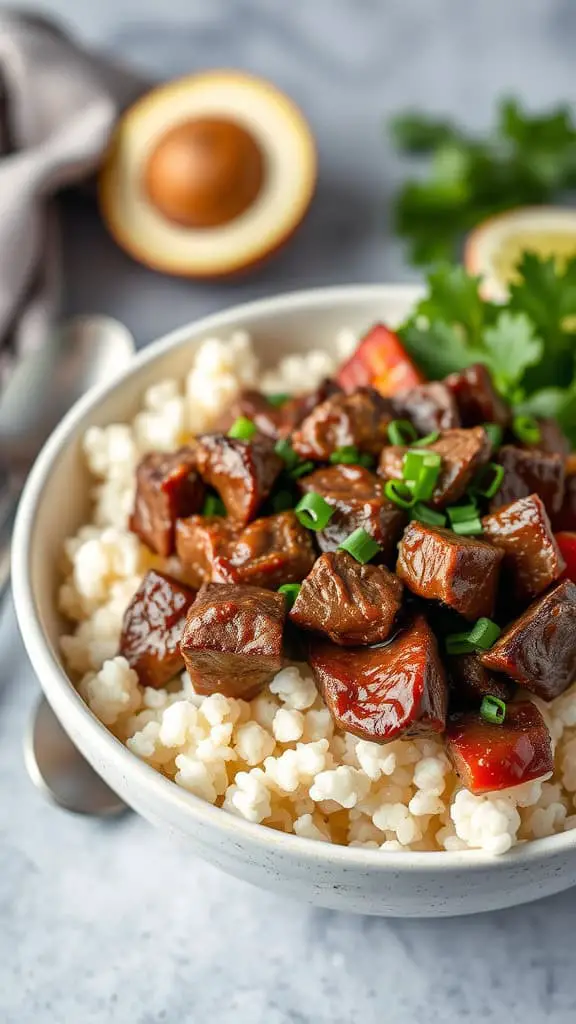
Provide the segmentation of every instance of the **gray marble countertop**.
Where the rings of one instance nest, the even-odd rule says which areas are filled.
[[[5,1024],[336,1024],[417,1024],[432,1021],[574,1022],[576,1010],[574,951],[575,891],[530,906],[474,918],[417,922],[357,918],[294,904],[229,878],[190,856],[188,850],[134,816],[109,824],[72,818],[44,804],[27,780],[21,759],[21,736],[37,689],[8,603],[0,614],[0,1020]],[[486,0],[474,5],[454,0],[313,0],[285,4],[274,0],[54,0],[36,5],[68,22],[87,42],[131,59],[156,78],[210,66],[235,65],[269,76],[294,96],[310,119],[319,140],[321,169],[318,195],[308,221],[294,243],[261,274],[223,287],[170,281],[133,264],[110,242],[89,203],[73,198],[64,203],[66,282],[65,312],[109,312],[128,322],[142,343],[196,316],[244,299],[309,284],[410,279],[400,245],[389,236],[387,202],[406,169],[384,141],[384,116],[409,103],[452,114],[480,127],[489,122],[496,94],[514,91],[535,107],[573,98],[576,8],[570,0]]]

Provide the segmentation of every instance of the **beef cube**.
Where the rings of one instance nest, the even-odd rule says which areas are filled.
[[[180,645],[185,664],[196,693],[205,695],[221,693],[228,697],[249,699],[258,693],[282,667],[282,644],[285,613],[285,600],[283,595],[254,586],[217,584],[209,583],[202,588],[189,611]]]
[[[502,484],[490,504],[491,511],[534,493],[539,494],[550,517],[560,510],[563,498],[565,473],[563,460],[560,455],[547,453],[537,450],[527,450],[506,444],[497,452],[496,461],[503,466],[505,471]]]
[[[176,553],[188,577],[196,587],[200,587],[203,583],[211,581],[215,559],[222,553],[228,550],[231,543],[238,535],[240,528],[238,523],[224,517],[195,515],[176,521]]]
[[[422,598],[439,601],[456,611],[470,621],[474,621],[480,617],[490,617],[493,613],[503,551],[477,538],[459,535],[447,529],[431,527],[418,521],[412,521],[406,529],[398,550],[397,574],[411,591]]]
[[[473,707],[479,707],[484,697],[490,695],[507,702],[513,698],[515,688],[509,679],[491,672],[483,665],[477,654],[469,653],[460,655],[450,656],[447,661],[450,689],[451,705],[458,709]]]
[[[310,573],[304,581],[289,616],[296,625],[304,629],[325,633],[334,643],[346,646],[380,643],[389,637],[401,605],[403,586],[398,578],[382,566],[368,564],[362,565],[345,551],[324,553],[315,563]]]
[[[407,513],[383,495],[382,485],[378,478],[368,470],[358,465],[338,465],[319,469],[298,482],[303,492],[314,491],[322,496],[335,510],[327,526],[316,534],[316,539],[321,551],[334,551],[356,529],[361,527],[375,539],[382,549],[384,559],[388,560],[394,554],[396,544],[400,537],[407,520]]]
[[[218,492],[230,517],[244,524],[254,518],[261,504],[270,492],[275,481],[283,466],[282,460],[274,451],[273,443],[267,439],[257,439],[246,441],[216,434],[199,437],[196,450],[196,465],[203,480]]]
[[[326,703],[338,727],[368,741],[384,743],[401,737],[444,732],[447,703],[447,684],[435,637],[423,616],[419,616],[389,643],[380,647],[346,648],[338,646],[323,638],[314,638],[310,645],[309,661]]]
[[[426,435],[435,431],[443,431],[460,427],[461,423],[457,405],[451,390],[443,382],[431,382],[417,386],[393,397],[393,403],[396,414],[400,417],[410,419],[421,435]]]
[[[480,426],[469,429],[456,429],[443,432],[438,440],[426,448],[426,452],[434,452],[442,456],[442,464],[436,487],[429,504],[439,508],[452,504],[463,495],[479,467],[489,460],[491,452],[491,445],[486,433]],[[404,456],[409,449],[401,446],[389,446],[382,449],[378,474],[387,479],[402,479]]]
[[[141,685],[146,687],[161,688],[177,673],[183,669],[184,664],[179,645],[187,613],[195,598],[195,592],[175,579],[152,569],[145,576],[126,610],[123,620],[119,652],[136,672]]]
[[[551,585],[563,572],[565,564],[553,534],[549,519],[541,499],[535,493],[501,508],[482,519],[485,537],[504,551],[503,578],[509,577],[516,599],[520,602],[527,603]]]
[[[508,405],[495,389],[489,372],[483,364],[474,364],[461,371],[450,375],[443,381],[451,392],[457,404],[463,426],[468,427],[478,426],[487,423],[494,423],[504,428],[509,424],[511,417],[511,411]]]
[[[571,450],[570,442],[564,434],[559,424],[553,419],[539,419],[538,424],[540,431],[540,437],[538,441],[530,444],[526,442],[522,443],[521,447],[528,450],[537,450],[549,453],[555,453],[564,457],[568,456]]]
[[[246,583],[275,590],[282,584],[300,582],[312,569],[316,556],[309,531],[301,525],[293,511],[288,511],[257,519],[248,525],[213,559],[212,582],[227,583]]]
[[[482,663],[490,670],[504,674],[548,702],[563,693],[576,678],[576,584],[566,580],[556,584],[552,589],[532,603],[522,615],[508,626],[490,650],[481,655]]]
[[[476,794],[505,789],[547,776],[552,772],[554,765],[551,736],[538,708],[529,700],[508,705],[504,722],[500,725],[485,721],[479,711],[471,711],[451,716],[446,728],[446,749],[454,767],[467,789]]]
[[[304,460],[327,461],[332,453],[341,447],[354,446],[361,452],[378,455],[387,439],[387,428],[394,416],[392,403],[370,388],[360,388],[348,394],[338,393],[333,395],[315,408],[303,421],[292,437],[293,448]]]
[[[259,434],[276,440],[280,435],[280,409],[269,402],[265,394],[254,389],[247,389],[242,391],[216,423],[216,432],[227,433],[238,418],[243,417],[251,420],[257,428]]]
[[[178,517],[187,516],[199,510],[204,499],[204,486],[196,470],[195,451],[190,447],[185,447],[173,453],[153,452],[143,457],[136,470],[136,491],[134,509],[130,519],[130,528],[149,548],[165,558],[171,555],[174,549],[174,536],[175,522]]]
[[[551,516],[551,521],[555,532],[576,532],[576,455],[571,455],[566,458],[565,463],[565,481],[562,502],[561,506],[558,512]]]

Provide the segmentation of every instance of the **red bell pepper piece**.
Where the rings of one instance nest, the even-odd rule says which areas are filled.
[[[566,563],[566,567],[560,579],[568,579],[576,583],[576,532],[569,532],[559,532],[554,535],[561,553]]]
[[[347,392],[363,386],[372,386],[384,396],[390,397],[399,392],[412,388],[425,382],[425,378],[410,358],[398,336],[383,324],[376,324],[360,342],[357,349],[349,359],[340,369],[336,377],[337,381]]]

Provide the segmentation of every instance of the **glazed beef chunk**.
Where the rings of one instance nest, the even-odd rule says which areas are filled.
[[[212,578],[213,582],[247,583],[266,588],[275,589],[282,584],[300,582],[312,569],[316,556],[310,534],[299,522],[293,511],[288,511],[258,519],[247,525],[215,558],[213,563]]]
[[[576,677],[576,585],[569,581],[562,581],[530,605],[526,612],[508,626],[490,650],[481,655],[482,663],[490,670],[507,675],[521,685],[548,702],[563,693]]]
[[[485,431],[480,427],[469,429],[456,429],[443,432],[438,440],[427,447],[426,451],[440,454],[442,459],[441,471],[430,504],[438,508],[452,504],[463,495],[479,467],[489,460],[491,449],[490,443]],[[409,449],[401,446],[388,446],[383,449],[380,457],[379,474],[386,479],[402,479],[404,456]]]
[[[195,451],[190,447],[185,447],[174,453],[151,452],[142,459],[136,470],[136,492],[134,508],[130,521],[130,528],[149,548],[165,558],[171,555],[174,549],[174,531],[176,518],[197,512],[202,504],[204,496],[204,486],[196,470]]]
[[[563,531],[576,532],[576,455],[570,455],[565,462],[565,482],[562,503],[558,512],[551,516],[552,524],[555,532]]]
[[[490,617],[493,613],[503,552],[492,545],[476,538],[458,535],[447,529],[432,527],[414,520],[407,527],[398,549],[397,575],[413,593],[425,599],[440,601],[470,621],[486,616]]]
[[[182,566],[194,586],[199,587],[204,583],[211,581],[214,563],[218,555],[227,551],[241,528],[236,522],[225,517],[196,515],[177,520],[175,536],[176,552]]]
[[[364,467],[342,464],[319,469],[298,481],[303,492],[313,491],[321,495],[335,510],[326,528],[316,533],[317,542],[322,551],[333,551],[357,528],[362,527],[375,539],[382,549],[384,559],[388,560],[393,554],[397,542],[407,521],[406,512],[383,496],[381,480]]]
[[[196,465],[203,480],[218,492],[230,517],[245,524],[255,517],[259,507],[269,493],[284,463],[274,451],[273,443],[266,439],[256,439],[248,442],[223,435],[203,435],[198,441],[196,449]]]
[[[316,407],[304,420],[292,436],[293,448],[303,460],[327,461],[332,453],[341,447],[354,446],[361,452],[378,455],[387,438],[387,428],[394,416],[391,402],[371,388],[360,388],[348,394],[336,393]]]
[[[506,444],[499,451],[495,459],[504,467],[505,473],[501,486],[491,502],[491,511],[503,505],[508,505],[520,498],[527,497],[534,493],[539,494],[550,517],[561,509],[564,491],[564,461],[561,456],[536,450],[527,450]]]
[[[337,725],[345,731],[369,741],[384,743],[400,737],[443,732],[445,725],[447,698],[447,684],[435,637],[423,616],[419,616],[388,645],[368,648],[342,648],[325,639],[313,638],[310,649],[309,661],[326,703]]]
[[[396,414],[400,417],[411,420],[417,431],[422,435],[426,435],[435,431],[442,431],[460,427],[461,423],[458,408],[454,397],[450,389],[443,382],[430,382],[413,388],[394,397],[393,403]]]
[[[504,428],[509,424],[511,416],[510,408],[497,392],[494,386],[489,372],[483,364],[475,364],[465,369],[448,376],[444,382],[453,395],[459,411],[462,425],[466,427],[478,426],[487,423],[494,423]]]
[[[304,581],[289,615],[293,623],[304,629],[325,633],[334,643],[347,646],[382,642],[389,636],[401,605],[403,586],[398,578],[382,566],[361,564],[345,551],[324,553],[315,563],[310,573]]]
[[[536,706],[530,700],[507,705],[505,721],[501,724],[493,724],[484,720],[478,711],[471,711],[452,716],[448,722],[446,732],[447,751],[457,772],[467,789],[476,794],[504,789],[548,775],[553,769],[554,764],[551,738],[543,718]]]
[[[315,407],[327,398],[341,391],[335,380],[326,379],[313,391],[287,399],[279,406],[271,403],[266,395],[254,389],[248,389],[242,392],[216,425],[219,432],[226,433],[239,417],[245,417],[253,421],[261,435],[274,439],[288,436]]]
[[[218,584],[210,583],[202,588],[188,614],[180,645],[185,665],[197,693],[207,695],[219,692],[228,697],[249,699],[257,694],[282,667],[282,642],[285,613],[285,601],[282,595],[259,587]]]
[[[538,424],[540,431],[540,436],[539,441],[531,444],[523,443],[522,447],[529,450],[538,450],[550,453],[555,453],[565,457],[568,455],[571,449],[570,443],[564,434],[556,420],[550,419],[539,419]]]
[[[119,652],[136,672],[141,685],[146,687],[161,688],[178,672],[183,669],[184,664],[179,645],[187,613],[195,598],[195,592],[178,581],[152,569],[145,576],[124,615]]]
[[[501,508],[482,519],[484,535],[504,551],[503,578],[510,580],[515,597],[518,601],[526,603],[550,586],[563,572],[565,564],[553,534],[549,519],[541,499],[534,494]]]
[[[491,695],[507,702],[513,698],[515,686],[509,679],[491,672],[483,665],[477,654],[471,653],[459,655],[450,656],[447,661],[450,690],[450,706],[458,709],[479,707],[484,697]]]

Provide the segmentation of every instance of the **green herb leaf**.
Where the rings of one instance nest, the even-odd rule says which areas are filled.
[[[512,313],[504,309],[499,315],[495,325],[485,329],[483,336],[483,346],[486,352],[482,359],[491,371],[495,384],[504,395],[509,396],[513,394],[528,367],[536,365],[541,359],[543,354],[543,342],[536,336],[534,326],[526,314],[522,312]]]

